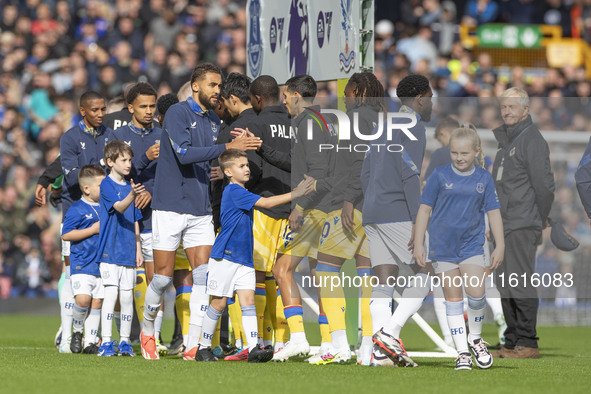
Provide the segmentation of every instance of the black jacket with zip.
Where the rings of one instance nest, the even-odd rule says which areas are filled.
[[[542,229],[546,223],[554,198],[554,192],[555,188],[553,174],[551,170],[548,145],[537,127],[533,123],[529,115],[526,119],[512,126],[503,125],[493,131],[499,147],[493,166],[493,177],[500,204],[505,235],[515,230],[526,228]]]

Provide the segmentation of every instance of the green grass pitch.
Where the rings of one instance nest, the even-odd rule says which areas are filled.
[[[410,392],[484,392],[528,393],[532,392],[557,393],[588,393],[591,380],[591,346],[589,341],[590,327],[539,327],[541,358],[537,360],[496,360],[491,370],[453,371],[453,360],[449,358],[417,358],[419,368],[375,368],[345,365],[311,366],[299,360],[285,363],[251,364],[240,362],[197,363],[170,356],[158,361],[147,362],[139,355],[134,358],[103,358],[87,355],[60,354],[52,345],[54,335],[59,323],[59,317],[10,315],[0,315],[0,393],[75,393],[80,394],[103,393],[259,393],[348,393],[371,394]],[[402,332],[407,348],[416,351],[433,351],[433,345],[416,325],[409,323]],[[495,326],[487,325],[484,332],[486,338],[494,338]],[[171,322],[166,320],[164,330],[165,338],[169,338]]]

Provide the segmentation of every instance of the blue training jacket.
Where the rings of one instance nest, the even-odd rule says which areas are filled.
[[[209,185],[210,181],[210,161],[216,158],[226,149],[224,144],[216,145],[220,129],[220,118],[212,111],[203,111],[191,97],[186,101],[172,105],[168,110],[165,118],[155,179],[152,209],[191,214],[197,216],[211,215],[211,209]]]

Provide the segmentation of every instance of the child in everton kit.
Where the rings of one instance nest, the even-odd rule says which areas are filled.
[[[75,299],[73,314],[73,333],[70,345],[71,353],[81,353],[83,346],[82,342],[83,328],[85,335],[84,342],[86,346],[83,352],[87,354],[98,354],[98,348],[96,342],[100,319],[101,306],[104,293],[98,265],[95,260],[95,256],[99,235],[99,207],[100,185],[105,176],[104,170],[99,165],[86,165],[79,171],[78,178],[83,197],[73,204],[66,214],[64,219],[62,231],[62,240],[71,242],[70,255],[72,289]],[[87,319],[89,308],[90,312]]]
[[[416,221],[414,250],[413,255],[419,265],[424,266],[427,258],[423,242],[431,210],[429,257],[433,262],[435,273],[439,275],[446,301],[446,314],[452,337],[459,355],[456,360],[456,370],[470,370],[472,366],[472,358],[468,350],[470,349],[479,368],[486,369],[492,367],[493,359],[481,337],[486,302],[484,282],[486,265],[483,247],[485,239],[485,222],[483,213],[487,212],[492,233],[496,242],[495,249],[490,257],[490,266],[493,271],[503,262],[504,249],[503,226],[500,211],[500,206],[492,177],[486,170],[474,165],[475,158],[480,153],[480,140],[474,129],[466,128],[453,130],[450,141],[450,152],[453,163],[436,168],[425,185]],[[466,337],[466,326],[463,313],[463,288],[467,294],[469,333]]]
[[[307,177],[290,193],[264,198],[249,192],[244,187],[250,176],[247,153],[234,149],[230,149],[220,154],[219,161],[222,170],[231,183],[225,188],[222,196],[220,220],[221,230],[214,243],[210,256],[207,280],[207,293],[213,297],[203,322],[202,335],[195,359],[199,361],[217,361],[211,350],[211,342],[217,322],[227,303],[227,299],[237,293],[241,306],[243,327],[247,340],[248,348],[244,350],[244,360],[248,359],[251,362],[268,362],[273,356],[273,346],[268,346],[263,349],[258,344],[258,335],[254,296],[256,280],[253,259],[253,207],[258,207],[267,209],[290,202],[292,198],[301,197],[313,191],[314,179]]]
[[[126,356],[135,356],[129,342],[133,313],[133,290],[136,280],[135,267],[142,264],[143,260],[140,242],[138,220],[142,217],[140,211],[133,204],[136,196],[145,190],[143,185],[128,182],[124,178],[131,171],[132,148],[122,141],[116,140],[109,142],[105,148],[104,155],[111,172],[109,176],[104,179],[100,187],[100,227],[99,242],[96,259],[100,262],[100,271],[105,289],[105,296],[102,311],[102,338],[103,342],[99,349],[99,356],[112,356],[116,355],[113,342],[111,336],[113,315],[118,293],[121,307],[121,318],[119,355]]]

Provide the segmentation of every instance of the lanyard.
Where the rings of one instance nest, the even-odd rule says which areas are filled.
[[[496,181],[501,181],[503,173],[505,157],[506,156],[506,152],[511,150],[514,146],[519,138],[533,125],[531,124],[524,129],[516,136],[508,147],[503,149],[503,156],[497,172]]]

